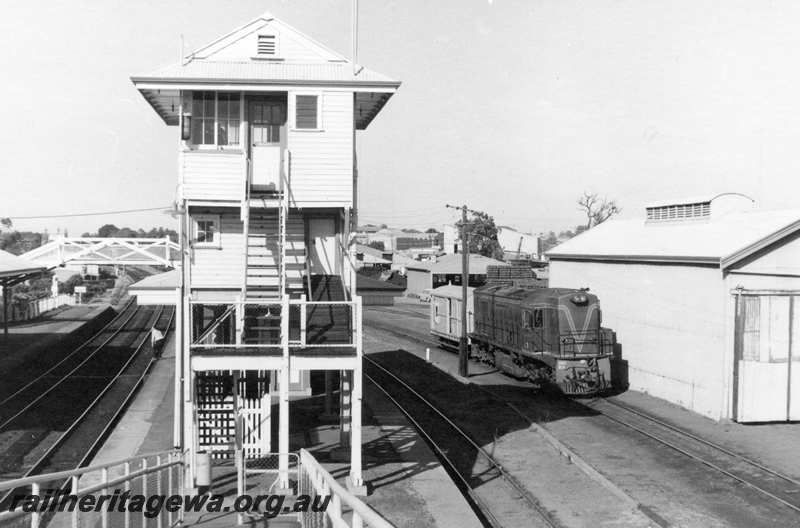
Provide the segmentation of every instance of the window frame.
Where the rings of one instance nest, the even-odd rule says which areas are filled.
[[[209,214],[192,215],[192,230],[191,237],[192,247],[196,248],[221,249],[221,215]],[[216,227],[214,234],[216,235],[211,242],[206,241],[198,242],[198,236],[200,229],[200,222],[209,222],[207,221],[213,222]]]
[[[323,92],[319,91],[299,91],[293,92],[289,98],[287,122],[290,120],[290,129],[294,132],[324,132],[323,111]],[[297,123],[297,96],[316,96],[317,118],[316,128],[298,128]]]
[[[220,91],[210,90],[194,90],[189,92],[189,96],[188,101],[191,106],[188,115],[192,120],[189,139],[183,141],[186,147],[190,150],[219,151],[225,151],[242,152],[244,148],[244,115],[245,117],[244,108],[245,101],[243,92],[231,91],[224,90]],[[193,113],[194,98],[195,94],[210,92],[214,94],[213,138],[213,144],[199,143],[195,143],[192,137],[192,130],[196,117]],[[219,132],[220,122],[219,107],[219,98],[220,94],[233,95],[238,95],[239,109],[238,144],[219,145]],[[232,119],[226,118],[226,122]]]

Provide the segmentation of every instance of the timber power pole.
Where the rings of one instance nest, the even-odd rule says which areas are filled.
[[[446,205],[447,208],[460,209],[462,214],[460,230],[462,262],[462,281],[461,320],[461,333],[459,341],[459,375],[463,377],[468,377],[468,358],[469,354],[467,333],[468,329],[467,314],[468,281],[469,279],[469,249],[467,229],[467,212],[471,211],[464,205],[461,207]]]

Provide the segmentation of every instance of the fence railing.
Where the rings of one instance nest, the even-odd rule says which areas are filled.
[[[330,526],[334,528],[360,528],[364,526],[376,528],[393,528],[393,525],[362,501],[339,484],[314,458],[308,451],[301,449],[299,453],[300,462],[299,467],[298,493],[308,495],[314,498],[318,496],[331,496],[331,500],[326,510],[317,512],[311,511],[301,513],[301,522],[303,527],[317,527]]]
[[[9,311],[9,322],[19,322],[33,319],[49,311],[64,305],[76,305],[76,299],[74,295],[70,294],[60,294],[56,296],[33,300],[23,303],[13,303],[9,302],[8,313]],[[2,309],[0,309],[0,322],[3,322],[4,318]]]
[[[273,348],[279,350],[282,346],[277,334],[271,335],[272,339],[266,339],[257,343],[236,343],[231,332],[227,339],[222,338],[223,334],[216,331],[236,313],[240,314],[237,319],[242,331],[250,330],[244,321],[247,308],[274,308],[276,312],[275,319],[288,306],[290,324],[296,326],[292,329],[299,332],[297,338],[289,340],[289,348],[294,349],[310,347],[319,348],[352,348],[358,346],[361,329],[360,325],[362,306],[361,298],[357,296],[351,301],[308,301],[304,295],[299,299],[289,299],[285,301],[258,299],[232,301],[228,300],[190,300],[190,305],[225,306],[221,314],[196,336],[192,335],[191,348],[196,350],[209,349],[224,349]],[[309,343],[307,330],[309,308],[347,307],[349,311],[349,331],[350,339],[344,343]],[[190,318],[195,316],[190,309]],[[190,321],[190,327],[194,329],[194,324]]]
[[[177,452],[169,451],[143,455],[73,470],[0,482],[0,496],[10,491],[15,495],[29,495],[40,498],[38,511],[26,511],[23,504],[9,510],[0,512],[0,526],[35,528],[106,528],[110,527],[143,528],[166,528],[174,525],[183,519],[182,509],[174,511],[164,508],[155,512],[147,505],[139,510],[120,506],[123,497],[131,501],[138,495],[144,497],[181,495],[183,475],[183,456]],[[111,507],[112,497],[116,497],[115,504]],[[42,501],[50,501],[45,509]],[[90,503],[95,507],[89,508]]]

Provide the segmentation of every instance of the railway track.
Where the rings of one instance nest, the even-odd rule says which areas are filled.
[[[494,528],[523,526],[556,528],[562,526],[513,475],[509,474],[497,460],[474,440],[470,435],[430,401],[403,380],[373,360],[365,356],[365,377],[390,399],[413,424],[435,452],[453,478],[484,525]]]
[[[720,473],[746,486],[767,498],[800,513],[800,481],[713,442],[629,406],[607,398],[598,398],[583,403],[613,422],[636,431],[646,437]]]
[[[598,418],[604,419],[634,432],[661,446],[666,447],[683,456],[754,491],[776,505],[780,505],[800,514],[800,480],[784,474],[757,461],[660,419],[610,398],[597,397],[589,400],[573,400],[565,398],[564,402],[577,407],[589,408],[598,414]],[[547,427],[534,417],[522,412],[518,406],[501,395],[479,384],[474,386],[496,400],[503,403],[515,413],[550,436],[555,447],[568,456],[576,456],[571,447],[564,444]],[[407,328],[402,330],[390,324],[364,321],[371,327],[429,347],[440,345],[429,337],[411,333]],[[628,498],[658,526],[670,526],[670,522],[647,506]],[[583,463],[585,472],[612,489],[617,487],[587,463]],[[618,494],[625,493],[620,489]]]
[[[57,365],[33,380],[6,400],[13,403],[15,412],[4,419],[0,425],[0,436],[4,441],[0,462],[4,478],[17,478],[70,469],[84,465],[95,453],[141,384],[155,359],[151,354],[146,354],[151,328],[156,327],[166,333],[174,321],[174,308],[137,307],[130,303],[114,321]],[[6,506],[12,491],[0,500],[0,507]],[[19,409],[21,398],[28,402]]]

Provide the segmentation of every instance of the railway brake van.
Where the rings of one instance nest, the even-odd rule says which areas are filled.
[[[431,334],[438,338],[443,348],[458,349],[462,328],[461,320],[462,308],[462,286],[446,285],[432,290],[430,305],[430,322]],[[467,332],[469,336],[473,331],[473,316],[474,312],[473,293],[475,288],[467,287]]]
[[[611,388],[611,361],[613,354],[613,332],[601,327],[601,312],[598,297],[584,290],[545,288],[527,286],[487,285],[474,290],[474,330],[471,334],[472,354],[480,360],[494,365],[500,370],[516,378],[529,379],[535,383],[554,383],[564,394],[577,395],[594,394]]]

